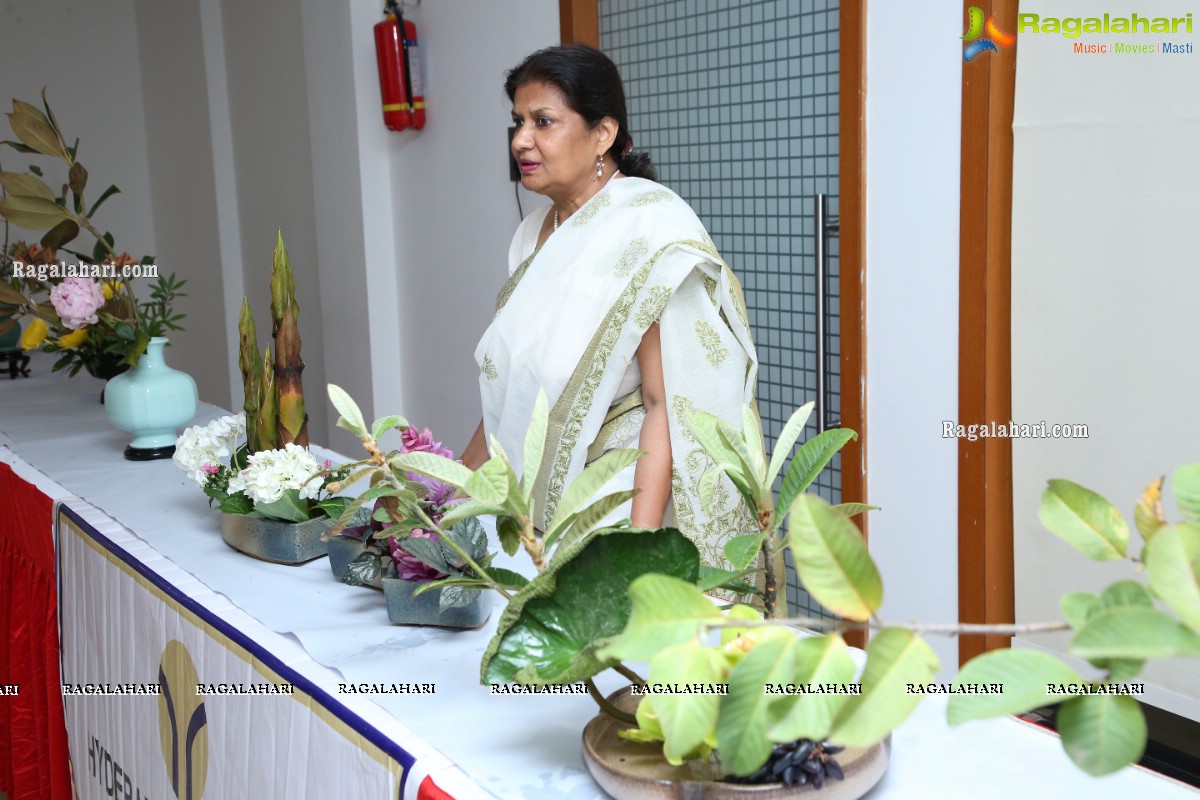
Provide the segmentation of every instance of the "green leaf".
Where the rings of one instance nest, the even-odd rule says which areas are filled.
[[[603,497],[574,516],[560,537],[548,536],[544,541],[544,547],[548,548],[557,542],[558,549],[555,554],[567,545],[584,537],[601,522],[601,520],[637,494],[637,490],[624,490]]]
[[[806,738],[821,741],[828,737],[834,719],[852,695],[846,694],[827,693],[823,694],[786,695],[781,699],[776,698],[774,709],[778,715],[778,720],[767,733],[771,741],[783,742]],[[794,683],[818,685],[826,684],[849,685],[855,674],[855,665],[848,648],[839,634],[831,633],[822,636],[805,638],[798,641],[794,650],[795,666]]]
[[[765,478],[759,477],[757,466],[757,459],[751,453],[741,432],[721,419],[716,422],[717,436],[736,454],[735,469],[731,470],[726,466],[726,473],[747,497],[747,502],[753,510],[759,507],[759,499],[766,496],[766,487],[761,486]],[[756,448],[760,453],[762,448]]]
[[[718,417],[707,412],[698,410],[691,413],[689,419],[690,426],[697,441],[715,463],[730,465],[736,464],[739,460],[736,451],[718,435],[717,429],[721,421]]]
[[[496,633],[485,652],[481,667],[482,683],[517,681],[524,684],[570,683],[587,678],[614,664],[610,656],[597,654],[598,647],[623,630],[630,615],[630,584],[644,573],[658,573],[694,583],[700,560],[695,545],[674,528],[655,531],[616,528],[600,530],[575,544],[513,596],[501,616]]]
[[[456,572],[446,560],[440,543],[430,538],[410,536],[398,540],[399,547],[418,559],[424,564],[440,572],[450,575]]]
[[[310,518],[308,502],[300,497],[298,490],[294,489],[287,489],[278,500],[268,503],[254,503],[254,510],[269,519],[283,520],[289,522],[303,522]]]
[[[333,520],[337,520],[351,501],[352,498],[338,496],[340,497],[327,497],[314,503],[314,510],[319,510],[327,517]]]
[[[726,557],[735,570],[745,570],[751,565],[760,550],[765,534],[746,534],[733,537],[727,541],[724,547],[724,552]]]
[[[629,585],[629,596],[631,607],[627,624],[622,633],[600,652],[601,658],[647,660],[663,648],[695,637],[703,623],[722,620],[722,616],[717,606],[694,586],[696,576],[689,579],[660,574],[653,574],[637,578]]]
[[[714,694],[659,694],[646,696],[641,702],[649,703],[661,727],[664,738],[663,754],[673,764],[687,757],[704,744],[718,723],[721,696]],[[650,663],[650,681],[657,683],[696,683],[713,685],[723,682],[724,660],[719,653],[694,640],[666,648],[654,656]]]
[[[971,684],[1001,687],[1002,691],[992,694],[955,694],[950,697],[947,709],[947,721],[952,725],[958,725],[966,721],[1021,713],[1061,701],[1062,697],[1049,691],[1051,684],[1082,684],[1082,679],[1075,671],[1053,655],[1030,649],[1004,649],[988,652],[976,657],[963,666],[954,682],[955,687]]]
[[[1147,727],[1143,713],[1137,701],[1126,695],[1091,695],[1070,699],[1061,706],[1056,719],[1064,750],[1075,764],[1089,774],[1095,776],[1107,775],[1139,760],[1144,752],[1147,739]]]
[[[709,592],[716,589],[722,589],[741,594],[753,594],[758,590],[741,579],[760,571],[757,567],[739,571],[732,571],[714,567],[701,563],[699,576],[696,586],[702,592]]]
[[[794,650],[798,642],[792,634],[768,639],[760,643],[733,668],[729,676],[728,695],[721,701],[719,718],[716,722],[717,748],[721,755],[722,767],[737,775],[749,775],[764,764],[772,751],[772,743],[767,737],[767,731],[779,717],[770,708],[777,697],[766,692],[766,684],[786,684],[795,682],[796,673]]]
[[[377,441],[388,431],[394,428],[405,428],[409,427],[408,423],[403,417],[396,415],[390,415],[376,420],[372,428],[372,437]]]
[[[253,513],[254,509],[254,503],[244,494],[239,492],[226,496],[218,505],[218,509],[223,513],[246,515]]]
[[[54,227],[63,220],[69,218],[69,213],[55,202],[39,197],[9,195],[0,201],[0,215],[16,226],[32,230],[42,230]]]
[[[362,586],[369,585],[381,578],[382,566],[382,560],[380,555],[367,549],[354,558],[349,564],[343,582],[351,586]]]
[[[1186,522],[1161,528],[1148,544],[1146,557],[1150,587],[1156,596],[1177,613],[1182,621],[1194,631],[1200,632],[1200,527]]]
[[[848,517],[853,517],[861,513],[876,510],[880,510],[878,506],[871,505],[864,503],[849,502],[837,504],[833,507]]]
[[[510,467],[502,457],[495,456],[469,474],[463,488],[472,498],[486,504],[499,506],[503,506],[509,495],[510,484],[509,479]]]
[[[492,567],[487,570],[489,576],[503,587],[511,589],[519,589],[530,583],[527,578],[520,574],[510,570],[502,568]]]
[[[28,154],[37,154],[36,150],[18,142],[10,140],[0,141],[0,144],[7,145],[20,152]],[[33,171],[37,169],[31,165],[30,170]]]
[[[1091,609],[1097,605],[1100,597],[1091,593],[1078,591],[1065,594],[1060,602],[1060,606],[1071,627],[1077,630],[1082,627],[1089,615]]]
[[[0,172],[0,184],[9,195],[36,197],[54,202],[55,197],[51,189],[41,180],[34,176],[21,173]]]
[[[514,517],[506,515],[497,516],[496,530],[503,550],[508,556],[514,556],[520,547],[521,522]]]
[[[367,426],[360,409],[347,392],[340,387],[332,383],[327,385],[327,392],[331,402],[340,415],[337,425],[361,437],[368,434]]]
[[[467,482],[474,473],[460,463],[436,454],[424,452],[410,452],[392,456],[389,460],[389,465],[396,469],[413,472],[430,477],[440,482],[461,490],[465,488]]]
[[[849,441],[857,438],[857,433],[848,429],[837,428],[825,431],[812,438],[801,447],[790,464],[781,487],[777,509],[791,509],[795,498],[807,489],[824,468]]]
[[[501,515],[505,513],[503,508],[486,504],[473,500],[467,500],[452,506],[442,517],[441,526],[446,527],[451,526],[462,520],[474,517],[488,515]]]
[[[1105,609],[1090,618],[1072,640],[1069,653],[1087,659],[1102,658],[1149,659],[1182,656],[1200,656],[1200,636],[1167,615],[1155,609],[1132,606],[1123,606]]]
[[[910,630],[902,628],[885,628],[871,638],[868,647],[868,659],[862,678],[862,694],[850,697],[835,720],[829,738],[832,742],[854,747],[866,747],[881,740],[894,728],[906,719],[921,699],[923,695],[906,693],[906,684],[926,683],[937,673],[939,663],[936,655],[926,642]]]
[[[746,448],[750,454],[754,470],[752,474],[756,479],[756,483],[766,483],[767,477],[767,466],[764,448],[764,438],[760,418],[752,406],[745,404],[742,408],[743,421],[742,436]]]
[[[1052,479],[1043,494],[1039,518],[1046,528],[1085,555],[1095,560],[1116,560],[1124,557],[1129,537],[1128,526],[1118,509],[1100,495],[1068,480]]]
[[[606,453],[585,469],[565,490],[555,510],[554,518],[547,527],[547,535],[561,535],[558,529],[606,484],[619,473],[643,455],[644,451],[633,449],[615,449]]]
[[[1179,509],[1187,521],[1200,524],[1200,463],[1178,467],[1172,475],[1171,485],[1174,498]]]
[[[532,414],[530,426],[527,432],[524,445],[523,484],[524,498],[528,501],[532,494],[537,475],[544,457],[545,441],[548,418],[548,401],[544,389],[539,388]]]
[[[1165,524],[1161,505],[1162,489],[1164,481],[1164,477],[1160,477],[1147,486],[1134,510],[1134,523],[1145,541],[1149,542],[1157,530]]]
[[[734,604],[725,614],[727,621],[759,621],[763,620],[763,614],[758,610],[750,606],[742,604]],[[750,627],[740,627],[722,626],[720,630],[721,643],[723,647],[731,643],[738,637],[750,631]],[[703,576],[705,565],[701,564],[701,572]]]
[[[838,616],[857,621],[865,621],[880,607],[883,591],[880,576],[861,534],[852,521],[813,495],[801,495],[792,505],[788,543],[792,550],[797,573],[806,590],[826,608]]]
[[[42,111],[31,105],[14,99],[13,104],[14,111],[8,114],[13,132],[23,144],[41,154],[66,159],[68,155],[63,149],[49,121]]]
[[[111,196],[115,194],[120,193],[120,189],[115,185],[110,185],[99,197],[93,204],[87,213],[87,217],[91,218],[99,208],[103,202],[107,200]]]
[[[796,409],[782,429],[776,441],[767,474],[766,485],[773,485],[774,481],[779,474],[793,446],[806,425],[815,405],[812,400]]]

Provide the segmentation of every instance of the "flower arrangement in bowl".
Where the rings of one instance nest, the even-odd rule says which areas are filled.
[[[172,275],[156,277],[150,285],[150,299],[138,300],[133,287],[140,273],[158,275],[153,256],[137,259],[116,250],[114,236],[97,228],[92,218],[107,199],[120,191],[111,185],[89,206],[85,199],[89,172],[76,158],[79,144],[69,145],[43,93],[43,109],[14,99],[9,121],[18,141],[3,141],[18,152],[60,159],[67,165],[67,181],[57,196],[44,179],[42,167],[31,163],[28,174],[0,171],[0,215],[5,221],[4,247],[0,254],[0,334],[29,318],[20,342],[23,350],[41,350],[58,355],[52,369],[75,375],[82,369],[105,380],[136,365],[152,339],[180,329],[184,315],[173,308],[186,282]],[[8,224],[43,233],[38,243],[8,242]],[[84,230],[95,239],[88,253],[68,247]]]
[[[339,518],[349,498],[332,496],[345,473],[328,462],[320,463],[308,450],[307,420],[301,376],[304,366],[300,356],[299,311],[289,257],[280,231],[274,248],[271,284],[274,357],[269,347],[260,355],[254,317],[245,299],[239,321],[240,350],[239,361],[243,377],[244,413],[216,420],[207,426],[188,429],[177,441],[175,463],[195,480],[222,512],[222,538],[232,547],[253,556],[278,563],[299,564],[326,554],[323,533]]]

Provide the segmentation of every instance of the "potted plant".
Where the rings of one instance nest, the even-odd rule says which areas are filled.
[[[243,378],[244,411],[235,417],[224,417],[205,426],[189,428],[177,441],[175,463],[196,481],[222,513],[221,530],[226,543],[244,553],[276,563],[295,564],[313,560],[327,552],[322,537],[350,500],[335,496],[332,487],[344,475],[327,461],[322,464],[308,451],[307,421],[301,375],[304,365],[300,357],[299,312],[289,257],[280,232],[275,243],[271,283],[274,357],[269,347],[260,356],[253,314],[245,298],[239,321],[240,347],[239,362]]]
[[[58,355],[52,369],[75,375],[81,368],[104,381],[136,366],[152,339],[179,330],[184,315],[174,310],[186,281],[159,275],[152,255],[136,259],[116,250],[113,234],[99,230],[92,219],[102,205],[121,190],[112,184],[89,205],[84,198],[90,173],[77,159],[79,141],[70,146],[43,94],[43,110],[14,98],[10,124],[18,141],[2,142],[22,153],[61,159],[67,167],[67,181],[58,195],[48,186],[38,165],[30,164],[27,173],[0,172],[0,216],[7,222],[3,256],[5,268],[0,285],[0,334],[20,319],[29,318],[20,344],[25,351],[38,349]],[[38,243],[8,242],[8,224],[43,232]],[[139,300],[133,288],[140,275],[156,276],[150,287],[150,300]],[[69,247],[84,230],[94,238],[93,246],[86,253]]]

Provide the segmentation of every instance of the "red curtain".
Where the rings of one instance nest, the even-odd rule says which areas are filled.
[[[67,743],[60,680],[55,567],[52,528],[53,501],[14,473],[9,465],[0,463],[0,790],[6,791],[10,800],[71,800]],[[16,686],[17,694],[5,693],[4,686]]]

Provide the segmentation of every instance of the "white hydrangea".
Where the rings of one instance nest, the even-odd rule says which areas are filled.
[[[229,480],[228,489],[230,494],[241,492],[256,503],[271,503],[280,499],[287,489],[297,489],[300,497],[306,499],[317,499],[322,485],[322,480],[308,480],[322,468],[308,450],[289,442],[283,449],[262,451],[247,457],[248,466]]]
[[[177,440],[173,463],[202,488],[210,476],[212,470],[206,471],[205,467],[226,465],[246,433],[244,414],[220,417],[204,426],[193,426],[186,429]]]

